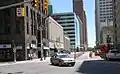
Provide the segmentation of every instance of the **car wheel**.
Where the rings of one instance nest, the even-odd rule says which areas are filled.
[[[60,66],[62,66],[62,62],[60,60],[59,65]]]
[[[73,63],[68,65],[71,67],[75,65],[74,63]]]
[[[72,64],[73,67],[75,64]]]
[[[51,65],[54,65],[53,61],[52,63],[51,61]]]
[[[54,65],[53,61],[51,59],[51,65]]]

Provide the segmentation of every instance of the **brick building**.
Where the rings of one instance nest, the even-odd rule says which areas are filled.
[[[83,5],[83,0],[73,0],[73,12],[77,13],[75,14],[78,15],[80,19],[82,22],[82,24],[80,26],[80,42],[81,46],[83,44],[88,44],[87,35],[87,29],[86,16]]]

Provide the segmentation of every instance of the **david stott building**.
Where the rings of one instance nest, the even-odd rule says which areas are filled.
[[[58,51],[63,50],[64,50],[64,36],[63,27],[58,23],[51,17],[49,17],[48,20],[49,23],[48,28],[48,32],[49,46],[50,54],[51,54]]]

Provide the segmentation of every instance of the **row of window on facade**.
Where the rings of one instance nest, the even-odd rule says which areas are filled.
[[[100,22],[105,22],[107,20],[103,19],[105,20],[100,20]],[[113,19],[108,19],[108,21],[113,21]]]
[[[110,10],[105,10],[99,12],[101,13],[110,12],[114,11],[112,9]],[[110,14],[112,14],[111,12]]]
[[[100,7],[100,10],[104,10],[107,9],[112,10],[113,7],[105,7],[107,8],[103,7]]]
[[[111,15],[112,17],[113,13],[107,13],[105,14],[100,14],[100,16]]]
[[[100,1],[99,4],[101,4],[112,3],[112,1],[106,2],[106,0],[104,1]]]
[[[107,17],[103,16],[105,17],[100,17],[100,19],[107,18],[113,18],[113,16],[105,16]]]
[[[74,14],[60,14],[58,15],[54,15],[54,17],[60,17],[63,16],[61,17],[66,16],[64,17],[70,16],[74,16]]]
[[[100,5],[100,7],[106,7],[104,6],[108,7],[111,7],[112,5],[113,4],[108,4],[106,5]]]
[[[75,18],[71,17],[68,17],[70,18],[60,18],[56,20],[70,20]]]
[[[74,27],[74,25],[62,25],[62,27]]]
[[[59,24],[68,23],[74,23],[74,21],[62,21],[58,22]]]

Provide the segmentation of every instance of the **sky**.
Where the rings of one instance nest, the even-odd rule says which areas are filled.
[[[90,47],[93,47],[95,44],[95,39],[96,41],[95,37],[96,39],[95,34],[95,12],[94,5],[95,3],[94,2],[96,1],[92,0],[83,0],[84,6],[85,12],[86,10],[87,22],[87,27],[88,39],[88,43]],[[54,13],[65,12],[72,12],[73,10],[72,0],[50,0],[50,1],[53,6],[53,11]]]

